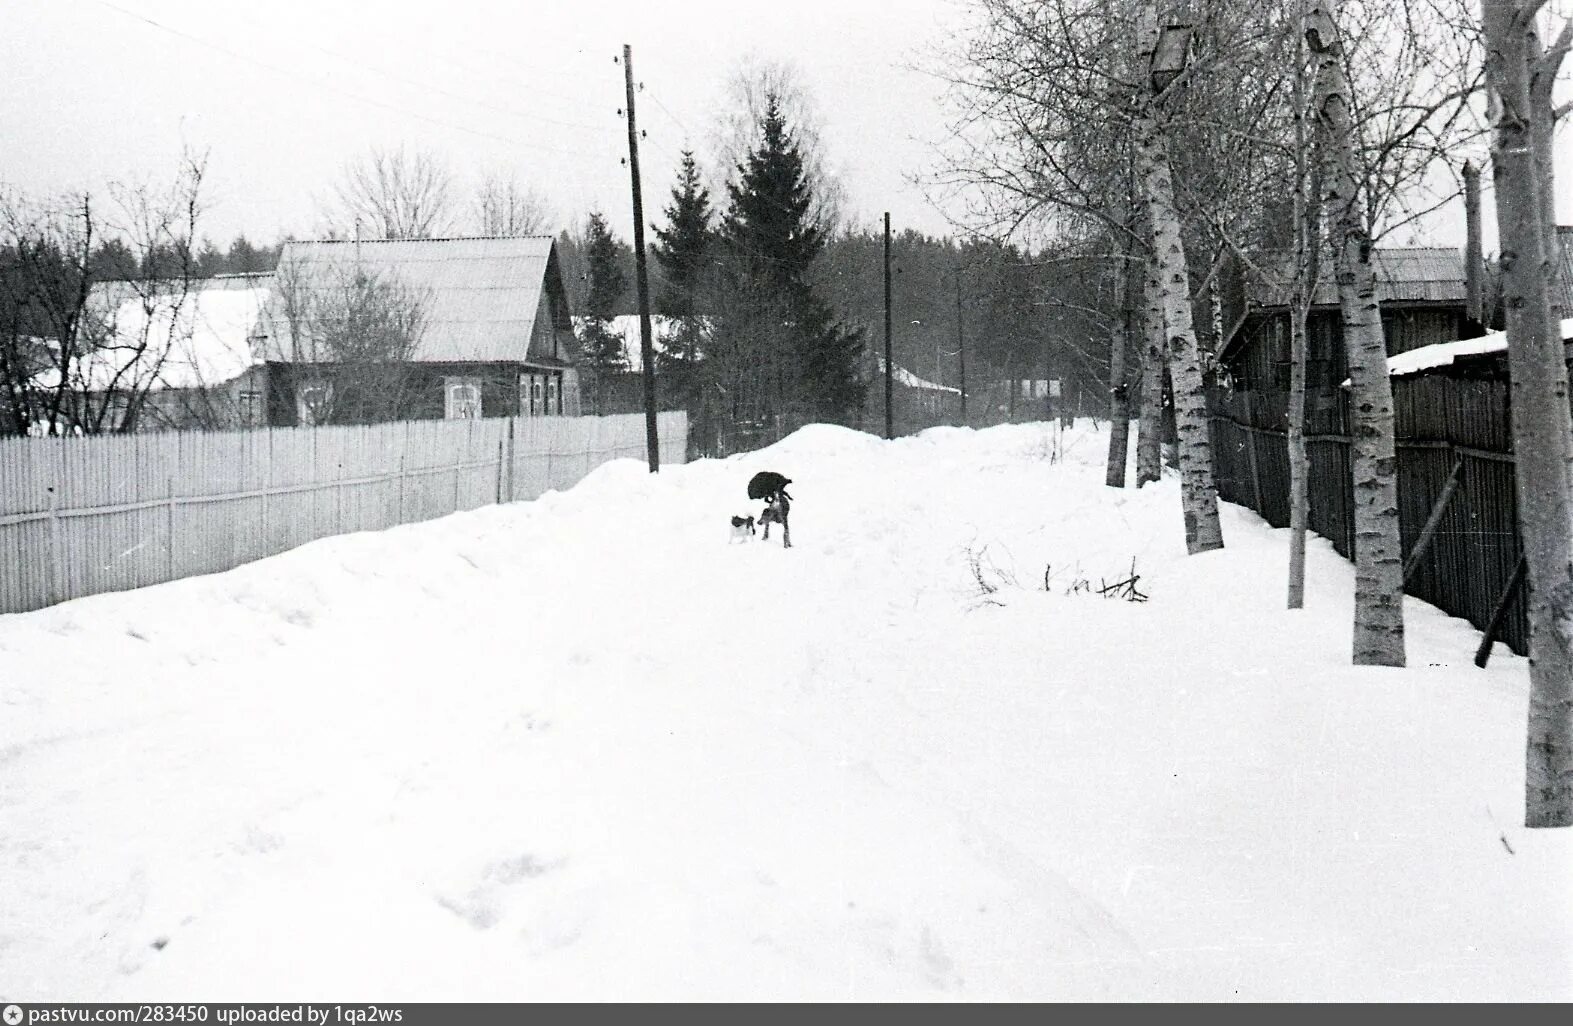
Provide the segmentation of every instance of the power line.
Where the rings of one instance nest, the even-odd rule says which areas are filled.
[[[661,101],[659,97],[652,92],[647,92],[649,97],[666,116],[689,137],[693,137],[695,133],[690,129],[686,123],[673,112]]]
[[[514,146],[554,153],[565,156],[579,156],[582,152],[504,136],[449,121],[339,87],[324,79],[298,71],[289,70],[258,59],[250,55],[162,23],[106,0],[91,0],[96,4],[170,34],[246,62],[291,80],[304,80],[324,90],[401,115],[442,127]]]

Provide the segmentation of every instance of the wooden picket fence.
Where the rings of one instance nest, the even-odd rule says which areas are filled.
[[[597,466],[614,458],[647,458],[643,415],[398,422],[380,425],[0,440],[0,613],[21,612],[92,594],[129,589],[226,569],[329,536],[422,521],[494,503],[531,499],[574,484]],[[658,415],[661,464],[686,462],[687,416],[681,411]]]

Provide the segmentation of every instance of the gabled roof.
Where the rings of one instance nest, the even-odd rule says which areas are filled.
[[[1456,248],[1438,247],[1391,248],[1378,247],[1373,253],[1377,282],[1377,300],[1383,304],[1414,302],[1465,302],[1467,295],[1462,252]],[[1293,285],[1293,253],[1274,251],[1254,255],[1252,261],[1262,272],[1260,276],[1245,271],[1245,297],[1255,307],[1287,307],[1291,301]],[[1338,299],[1333,273],[1331,253],[1322,256],[1320,277],[1312,305],[1337,305]]]
[[[279,260],[279,293],[286,287],[309,290],[339,288],[345,274],[359,268],[411,291],[423,301],[425,330],[414,356],[420,362],[524,362],[538,356],[530,352],[531,335],[543,296],[551,296],[555,327],[572,330],[552,236],[547,236],[406,240],[285,242]],[[263,347],[269,360],[299,360],[301,347],[293,346],[281,296],[277,294],[269,312],[269,331]]]
[[[85,331],[93,346],[79,366],[86,386],[96,392],[114,387],[148,389],[212,387],[233,380],[257,362],[250,343],[271,292],[249,276],[244,279],[195,280],[187,284],[115,281],[95,283],[88,299]]]

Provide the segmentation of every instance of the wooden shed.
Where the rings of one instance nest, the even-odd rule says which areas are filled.
[[[1293,254],[1269,252],[1254,258],[1254,273],[1238,261],[1231,262],[1224,291],[1225,342],[1218,355],[1219,369],[1233,390],[1263,394],[1288,392],[1290,360],[1290,301],[1293,285]],[[1464,256],[1457,248],[1378,248],[1374,254],[1383,328],[1389,356],[1437,343],[1479,335],[1481,328],[1466,317],[1467,293]],[[1332,257],[1326,256],[1307,322],[1307,412],[1330,409],[1348,372],[1336,285],[1332,279]]]

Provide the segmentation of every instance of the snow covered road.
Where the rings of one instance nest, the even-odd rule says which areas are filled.
[[[1057,455],[1043,425],[932,432],[891,443],[836,428],[810,427],[765,452],[648,473],[635,460],[610,463],[567,492],[373,534],[328,539],[227,573],[0,618],[0,1000],[1062,999],[1573,999],[1573,843],[1568,832],[1521,830],[1525,665],[1500,647],[1487,672],[1469,664],[1478,634],[1420,602],[1409,602],[1409,670],[1348,667],[1351,568],[1313,538],[1306,611],[1282,611],[1284,537],[1247,512],[1225,507],[1226,551],[1186,558],[1174,482],[1119,493],[1102,487],[1102,434],[1068,431]],[[743,485],[760,468],[792,477],[794,544],[727,544],[726,516],[749,511]],[[1108,601],[1075,586],[1125,576],[1134,560],[1148,603]]]

